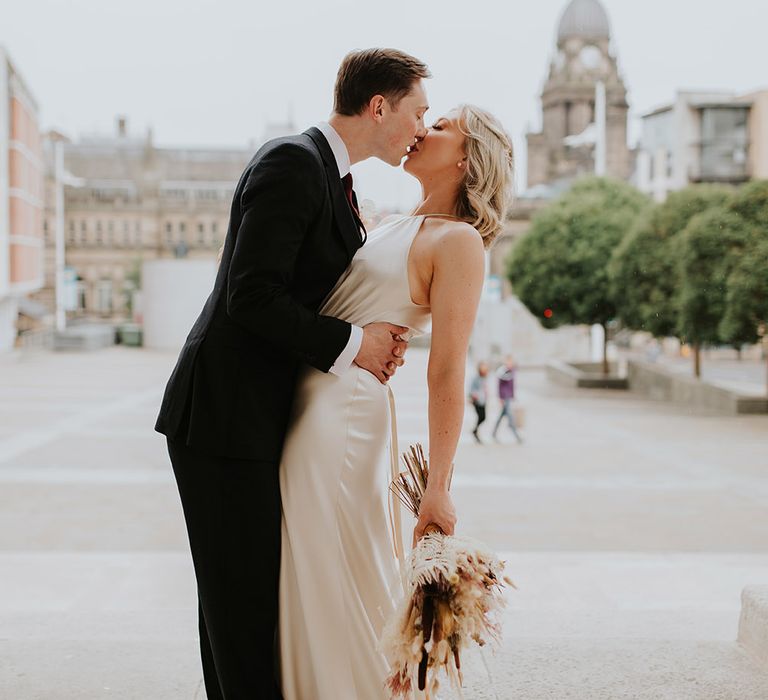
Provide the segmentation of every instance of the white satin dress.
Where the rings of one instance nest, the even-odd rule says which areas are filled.
[[[389,696],[383,685],[390,669],[379,647],[380,636],[402,590],[388,524],[387,497],[390,470],[388,446],[390,419],[387,388],[371,374],[355,365],[341,377],[307,367],[298,381],[293,414],[282,457],[280,477],[283,510],[279,632],[282,690],[285,700],[383,700]],[[411,245],[421,226],[423,216],[399,216],[386,219],[371,234],[321,308],[321,312],[361,326],[380,320],[408,327],[414,335],[428,331],[431,310],[411,302],[407,263]]]

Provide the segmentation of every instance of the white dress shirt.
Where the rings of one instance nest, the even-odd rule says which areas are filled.
[[[350,173],[351,166],[348,150],[343,140],[333,127],[328,122],[320,122],[317,127],[325,137],[333,153],[338,168],[340,179]],[[361,346],[363,338],[363,329],[351,324],[351,333],[346,346],[338,357],[329,371],[339,376],[349,370],[352,366]]]

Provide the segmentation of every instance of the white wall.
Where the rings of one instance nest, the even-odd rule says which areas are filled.
[[[12,297],[0,298],[0,352],[6,352],[12,350],[14,346],[17,332],[16,327],[16,322],[18,315],[18,303],[16,299]]]
[[[768,90],[762,90],[748,96],[753,102],[750,117],[750,177],[757,179],[763,179],[768,178]]]
[[[142,264],[142,291],[141,300],[144,328],[144,347],[155,349],[179,350],[213,287],[216,273],[216,260],[167,259],[147,261]]]
[[[577,361],[588,361],[590,357],[590,328],[586,326],[566,326],[555,329],[545,329],[520,301],[514,295],[501,302],[487,301],[481,302],[471,342],[473,362],[484,360],[500,360],[506,354],[512,354],[519,365],[541,366],[554,359]]]

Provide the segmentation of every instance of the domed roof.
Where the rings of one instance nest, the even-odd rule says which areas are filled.
[[[572,0],[563,13],[558,28],[557,37],[558,43],[570,37],[576,37],[588,39],[610,39],[610,29],[608,17],[602,5],[599,0]]]

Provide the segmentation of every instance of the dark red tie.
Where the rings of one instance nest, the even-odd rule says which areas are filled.
[[[357,203],[357,199],[353,189],[353,178],[351,172],[342,178],[342,180],[347,198],[358,219],[360,219],[360,212]]]

